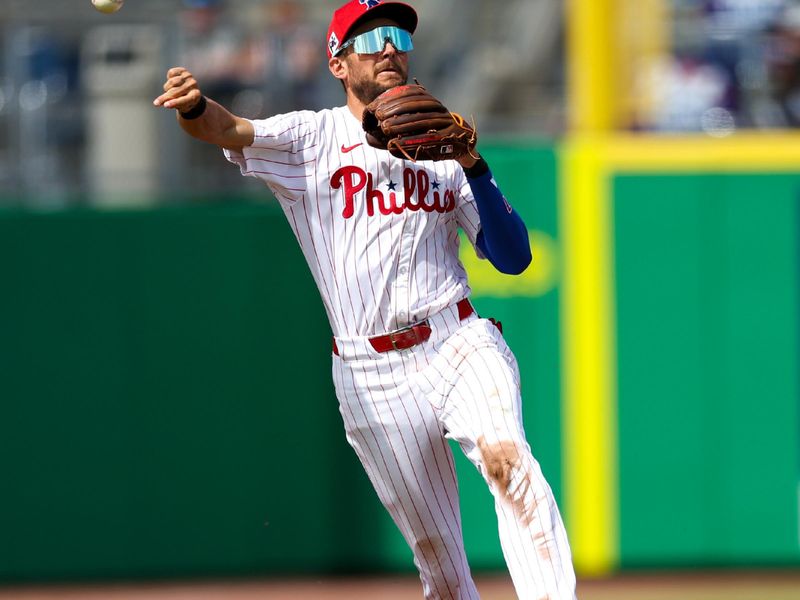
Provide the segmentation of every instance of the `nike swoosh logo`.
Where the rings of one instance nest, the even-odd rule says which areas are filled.
[[[341,150],[342,153],[348,153],[360,146],[364,144],[363,143],[359,143],[352,146],[347,147],[344,145],[342,145]]]

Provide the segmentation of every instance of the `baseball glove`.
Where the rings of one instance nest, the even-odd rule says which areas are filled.
[[[387,150],[394,156],[414,161],[421,160],[443,160],[456,159],[468,154],[477,158],[474,152],[477,136],[475,129],[469,125],[461,115],[449,111],[419,83],[395,87],[381,94],[365,108],[362,123],[369,144],[374,147]]]

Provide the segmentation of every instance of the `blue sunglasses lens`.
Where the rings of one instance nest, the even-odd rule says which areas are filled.
[[[353,39],[354,49],[357,54],[371,54],[383,51],[387,42],[392,44],[397,51],[402,52],[407,52],[413,49],[411,34],[405,30],[392,26],[383,26],[362,34]],[[344,44],[343,48],[350,44]]]

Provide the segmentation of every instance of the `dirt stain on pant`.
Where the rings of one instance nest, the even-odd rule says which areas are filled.
[[[502,499],[510,504],[519,523],[524,527],[530,526],[535,521],[538,503],[532,488],[531,478],[532,474],[517,445],[510,441],[501,441],[490,445],[483,436],[478,441],[478,447],[481,453],[482,461],[486,468],[488,476],[500,492]],[[547,562],[551,561],[549,538],[549,533],[540,527],[533,535],[534,544],[541,559]]]
[[[535,519],[536,502],[532,497],[528,498],[531,485],[530,474],[523,462],[519,449],[513,441],[502,441],[489,445],[484,436],[478,440],[478,447],[489,478],[497,487],[503,498],[511,504],[518,519],[522,525],[527,526]],[[525,501],[530,500],[530,505],[526,506]]]

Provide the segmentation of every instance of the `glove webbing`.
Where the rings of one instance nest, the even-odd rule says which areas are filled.
[[[428,141],[432,141],[445,142],[447,138],[438,136],[437,130],[431,130],[427,133],[432,135],[427,138],[412,138],[415,146],[415,155],[412,157],[404,146],[400,142],[397,138],[390,139],[387,144],[387,149],[398,149],[409,161],[416,162],[421,148]],[[454,123],[465,131],[470,131],[470,136],[467,146],[468,152],[471,157],[477,160],[481,157],[472,153],[472,147],[476,141],[476,128],[474,120],[471,129],[465,126],[466,122],[463,116],[454,112],[449,112]],[[408,141],[408,139],[400,141]]]

